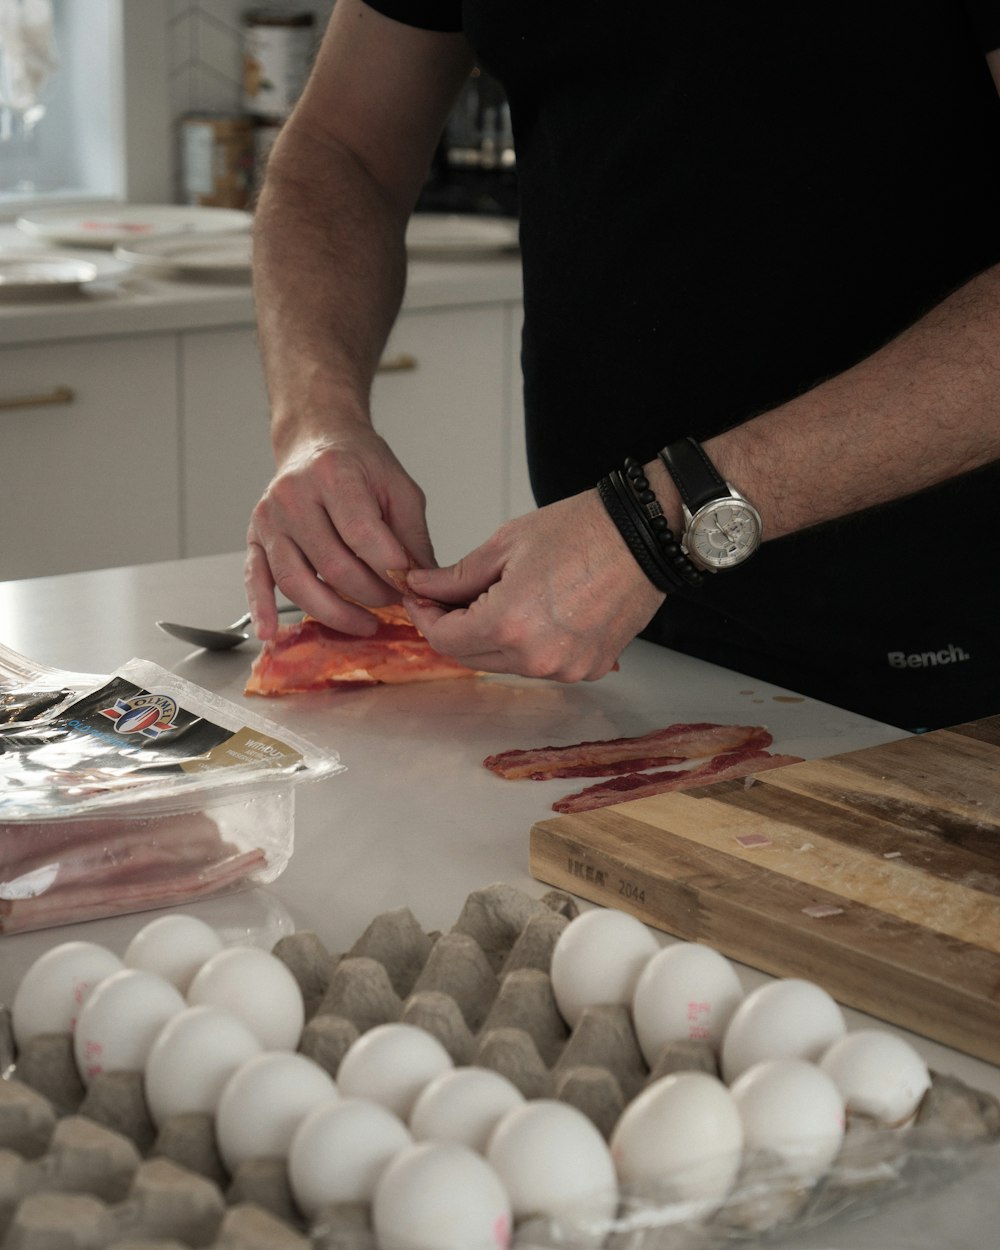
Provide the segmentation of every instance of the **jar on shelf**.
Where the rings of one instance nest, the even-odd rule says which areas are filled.
[[[288,117],[304,87],[311,67],[315,46],[315,14],[306,11],[292,12],[277,7],[252,9],[244,15],[243,68],[242,94],[244,110],[255,117],[281,121]]]
[[[237,115],[192,113],[180,119],[180,133],[181,200],[185,204],[244,209],[251,201],[254,158],[254,121],[249,116]]]

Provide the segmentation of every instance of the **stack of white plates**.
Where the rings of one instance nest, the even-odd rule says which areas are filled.
[[[109,248],[135,242],[152,235],[182,233],[206,234],[249,230],[252,220],[251,214],[240,210],[198,206],[166,205],[107,205],[89,210],[43,209],[20,217],[17,222],[18,229],[33,238],[52,244]]]
[[[28,299],[49,296],[63,296],[77,292],[93,282],[117,279],[130,270],[128,264],[103,254],[91,254],[55,249],[18,249],[0,254],[0,299]]]

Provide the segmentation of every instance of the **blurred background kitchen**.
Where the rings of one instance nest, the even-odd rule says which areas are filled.
[[[249,207],[273,140],[300,93],[334,0],[299,0],[251,8],[241,0],[0,0],[0,205],[6,218],[16,206],[39,199],[108,198]],[[516,177],[509,113],[501,86],[477,69],[457,103],[439,147],[420,209],[516,214]]]
[[[0,0],[0,581],[241,549],[249,512],[271,474],[267,404],[258,362],[250,272],[252,211],[270,148],[302,88],[335,0],[295,0],[258,7],[241,0]],[[507,104],[500,86],[478,70],[471,75],[442,135],[407,239],[411,262],[407,299],[381,366],[372,403],[375,421],[427,493],[439,559],[457,558],[508,517],[532,507],[524,464],[518,353],[521,315],[516,170]],[[435,426],[449,429],[451,461],[437,462]],[[44,482],[46,507],[36,506]]]

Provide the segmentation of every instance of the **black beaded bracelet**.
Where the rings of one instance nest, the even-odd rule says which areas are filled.
[[[664,557],[646,517],[639,505],[621,470],[613,470],[609,473],[608,478],[622,508],[629,519],[648,558],[657,571],[657,584],[668,587],[672,591],[681,589],[682,581],[678,573]]]
[[[598,481],[597,490],[606,510],[641,569],[658,590],[665,594],[677,588],[664,575],[659,561],[655,559],[636,524],[630,516],[609,476]]]
[[[625,459],[624,474],[635,500],[636,505],[644,514],[645,523],[664,559],[673,573],[689,585],[698,586],[703,583],[705,575],[690,559],[680,546],[644,473],[642,465],[631,456]]]
[[[624,470],[613,470],[598,483],[598,492],[607,511],[642,570],[653,584],[664,594],[689,586],[698,586],[704,581],[704,574],[687,556],[678,543],[638,461],[631,457],[625,459]]]

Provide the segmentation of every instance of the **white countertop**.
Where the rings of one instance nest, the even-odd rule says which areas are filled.
[[[255,323],[253,300],[249,280],[214,281],[157,276],[135,270],[116,280],[95,282],[69,295],[4,300],[0,292],[0,345],[24,344],[126,334],[180,331]],[[415,309],[515,301],[521,298],[520,259],[500,254],[482,259],[417,260],[410,264],[404,309]],[[39,245],[12,226],[0,224],[0,250],[37,250]]]
[[[272,886],[186,908],[233,934],[243,934],[268,945],[292,928],[313,929],[333,952],[348,948],[375,915],[407,905],[427,930],[451,927],[470,891],[503,880],[538,896],[548,888],[527,875],[528,830],[573,783],[505,783],[480,766],[485,755],[508,748],[637,734],[678,721],[764,723],[772,730],[775,750],[816,758],[892,740],[902,731],[806,698],[789,701],[789,692],[639,641],[627,648],[618,673],[578,686],[503,677],[249,701],[257,711],[340,753],[346,772],[298,790],[295,852],[287,870]],[[240,703],[254,644],[221,655],[193,651],[155,629],[156,618],[224,625],[242,612],[241,553],[0,584],[0,642],[43,663],[79,671],[108,672],[134,655],[150,659]],[[952,1186],[953,1202],[934,1206],[935,1216],[898,1211],[891,1227],[903,1240],[870,1242],[871,1250],[924,1250],[926,1230],[941,1218],[940,1250],[995,1250],[1000,1199],[984,1210],[983,1196]],[[0,1001],[6,1000],[30,961],[54,943],[83,936],[120,950],[150,917],[148,913],[1,939]],[[1000,1069],[905,1032],[933,1068],[1000,1096]],[[748,987],[767,978],[752,969],[740,969]],[[855,1010],[847,1010],[852,1028],[873,1023]],[[839,1250],[869,1242],[807,1243]]]
[[[376,913],[406,902],[429,929],[452,924],[468,891],[501,879],[544,892],[527,874],[528,833],[533,822],[551,815],[550,803],[574,785],[561,781],[520,785],[501,781],[480,766],[485,755],[512,747],[637,734],[675,722],[710,721],[767,724],[775,738],[774,750],[815,758],[899,738],[901,731],[811,700],[780,701],[780,690],[638,640],[626,652],[619,671],[597,682],[574,685],[499,677],[245,702],[251,708],[340,753],[347,772],[298,791],[297,851],[273,891],[299,927],[313,927],[337,950],[352,942]],[[44,664],[85,672],[107,673],[135,655],[151,660],[239,703],[255,644],[222,654],[196,651],[156,629],[157,618],[214,626],[234,619],[243,611],[242,556],[235,554],[0,583],[0,642]],[[9,987],[14,951],[50,939],[3,938],[7,956],[0,964],[0,998]],[[115,922],[133,930],[139,921]]]

